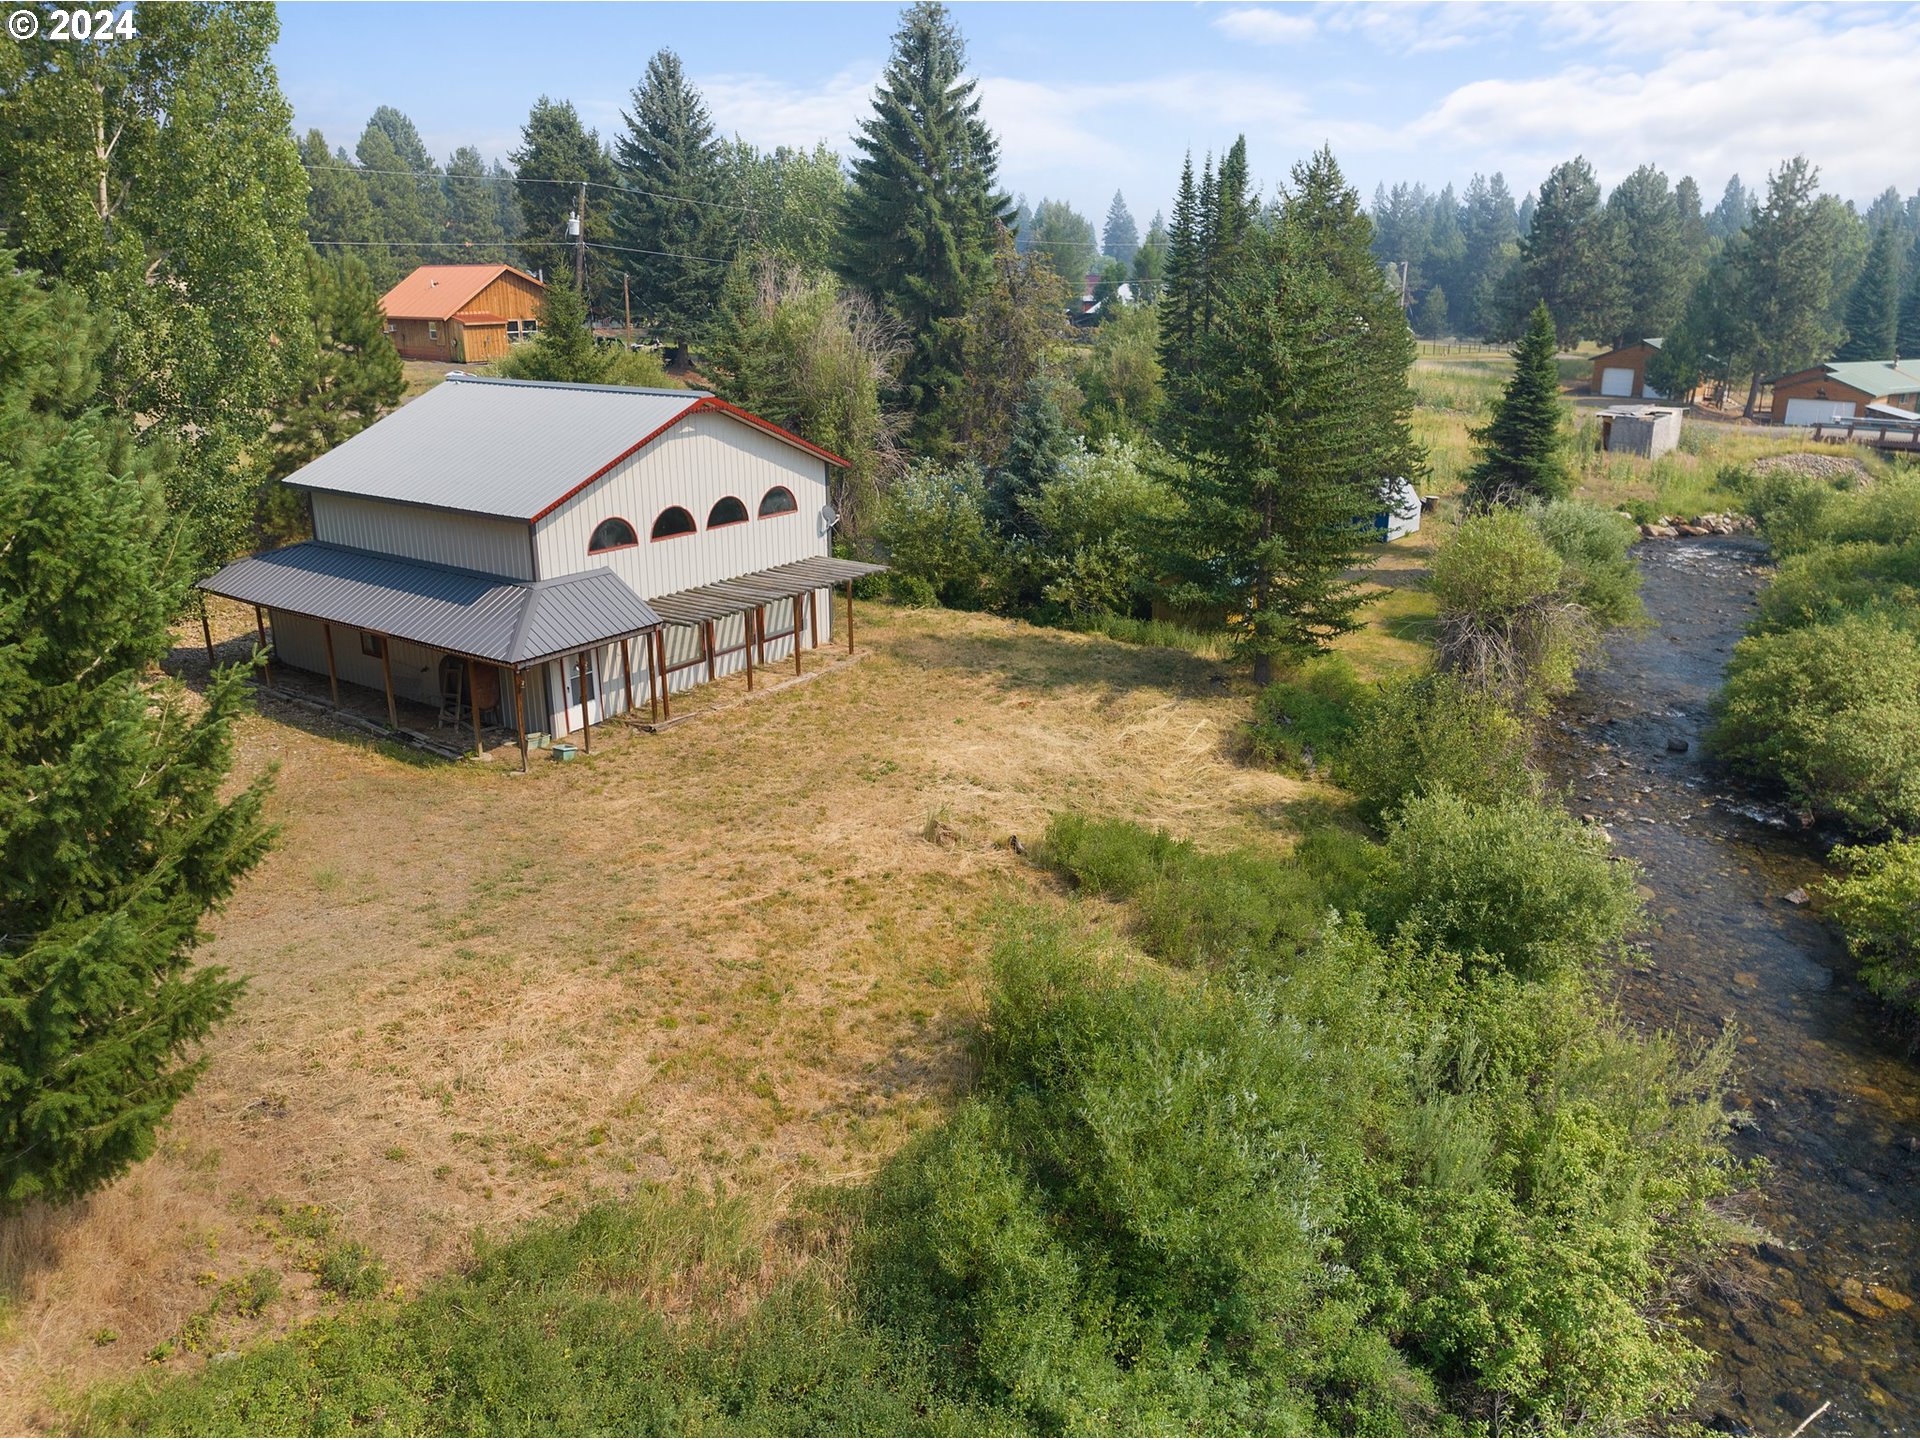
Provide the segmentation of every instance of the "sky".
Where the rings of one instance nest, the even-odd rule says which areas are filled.
[[[1256,181],[1270,194],[1297,160],[1325,141],[1366,196],[1378,181],[1464,186],[1474,172],[1503,172],[1516,196],[1537,186],[1553,163],[1584,153],[1608,187],[1642,162],[1696,178],[1710,207],[1733,173],[1755,188],[1782,158],[1803,151],[1820,167],[1824,188],[1863,205],[1886,187],[1920,191],[1920,4],[1374,4],[964,3],[953,4],[988,121],[1002,141],[1001,185],[1011,196],[1064,198],[1099,225],[1117,188],[1141,224],[1169,205],[1184,153],[1218,152],[1244,132]],[[373,108],[390,103],[410,115],[437,156],[469,143],[489,158],[506,158],[531,105],[542,94],[573,100],[586,122],[610,140],[651,53],[673,48],[707,101],[718,129],[766,147],[827,141],[846,155],[885,62],[900,7],[881,3],[352,3],[294,0],[281,4],[282,36],[274,55],[301,133],[314,126],[350,150]]]

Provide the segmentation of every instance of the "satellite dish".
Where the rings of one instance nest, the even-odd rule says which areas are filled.
[[[840,511],[830,502],[823,506],[820,515],[823,527],[830,532],[837,524],[840,518]]]

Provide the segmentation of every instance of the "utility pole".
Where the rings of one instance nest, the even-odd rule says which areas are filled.
[[[576,287],[584,297],[585,291],[584,279],[586,252],[585,231],[586,209],[585,181],[579,181],[577,210],[575,219],[576,257]]]

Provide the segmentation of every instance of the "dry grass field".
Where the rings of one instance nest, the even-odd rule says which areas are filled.
[[[274,765],[278,847],[213,924],[202,958],[251,977],[248,991],[153,1159],[89,1203],[0,1227],[0,1431],[45,1428],[77,1386],[148,1363],[186,1365],[297,1321],[326,1302],[314,1279],[330,1246],[364,1243],[406,1289],[467,1254],[471,1238],[651,1181],[751,1196],[771,1217],[795,1185],[863,1176],[957,1092],[996,910],[1009,899],[1052,893],[1052,883],[1008,846],[1066,806],[1139,819],[1215,843],[1287,834],[1289,809],[1313,788],[1239,760],[1250,685],[1218,661],[983,616],[865,606],[857,633],[868,655],[807,683],[649,735],[603,726],[591,758],[565,766],[431,761],[273,699],[242,727],[240,776]],[[1362,669],[1386,669],[1420,653],[1419,536],[1383,552],[1375,622],[1352,642]],[[184,675],[205,674],[195,624],[174,655]],[[219,617],[233,636],[252,624],[237,608]]]

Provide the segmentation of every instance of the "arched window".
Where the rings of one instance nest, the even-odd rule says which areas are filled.
[[[726,496],[716,502],[710,511],[708,521],[709,530],[717,527],[745,522],[749,517],[744,503],[736,497]]]
[[[651,537],[654,541],[696,533],[697,526],[690,512],[683,507],[673,506],[661,512],[652,527]]]
[[[589,554],[595,554],[636,545],[638,536],[630,523],[619,517],[611,517],[598,525],[590,537]]]
[[[777,515],[795,513],[798,509],[797,502],[792,492],[784,486],[776,486],[766,492],[759,504],[758,513],[761,518]]]

